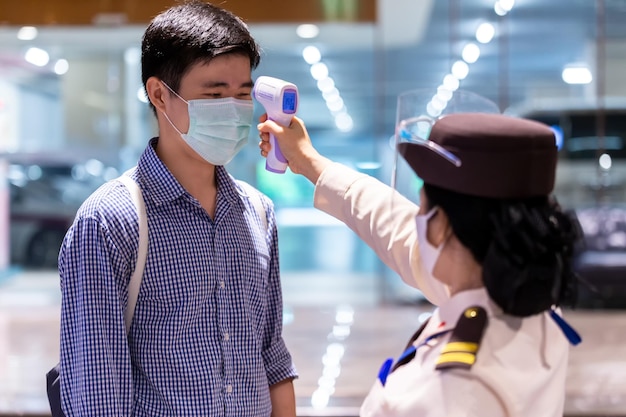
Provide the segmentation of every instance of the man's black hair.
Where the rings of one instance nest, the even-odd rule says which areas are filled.
[[[249,58],[252,70],[261,62],[259,48],[249,31],[246,24],[238,17],[229,11],[206,2],[194,0],[173,7],[156,16],[147,27],[142,40],[142,81],[145,88],[148,79],[154,76],[166,82],[174,91],[178,91],[181,80],[191,67],[200,62],[208,62],[216,56],[232,53],[240,54]]]

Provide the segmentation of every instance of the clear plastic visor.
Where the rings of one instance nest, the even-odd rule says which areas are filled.
[[[440,88],[434,96],[432,89],[421,89],[408,91],[399,95],[397,103],[395,134],[390,138],[390,144],[393,148],[394,153],[391,180],[391,186],[409,199],[418,203],[421,181],[400,155],[398,151],[398,145],[407,142],[426,147],[431,151],[436,153],[457,167],[462,165],[461,159],[437,143],[429,140],[430,133],[434,124],[441,118],[451,114],[460,113],[482,113],[499,114],[500,110],[496,104],[490,100],[477,94],[468,91],[458,90],[451,92]]]

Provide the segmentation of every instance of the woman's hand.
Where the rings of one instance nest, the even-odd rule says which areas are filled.
[[[332,162],[327,158],[319,154],[313,146],[303,121],[295,116],[289,126],[281,126],[271,120],[267,120],[267,115],[263,114],[260,118],[260,122],[257,127],[260,133],[260,139],[259,146],[262,156],[266,157],[271,150],[270,134],[274,135],[282,153],[288,162],[288,165],[292,172],[303,175],[315,184],[323,169]]]

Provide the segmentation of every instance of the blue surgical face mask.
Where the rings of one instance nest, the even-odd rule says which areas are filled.
[[[188,133],[181,133],[164,112],[164,116],[172,126],[192,149],[208,162],[214,165],[225,165],[232,160],[241,149],[246,145],[253,118],[253,104],[251,100],[242,100],[233,98],[185,100],[164,83],[169,90],[188,105],[189,123]]]

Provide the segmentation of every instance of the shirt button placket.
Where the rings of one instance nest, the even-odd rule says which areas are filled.
[[[224,385],[224,394],[231,397],[233,392],[232,377],[232,345],[229,322],[229,295],[226,289],[226,280],[229,278],[227,273],[221,272],[217,279],[217,291],[216,296],[218,304],[218,321],[222,336],[222,346],[224,369],[223,381]],[[224,265],[227,261],[227,257],[224,248],[220,233],[216,233],[215,246],[215,253],[217,264]]]

